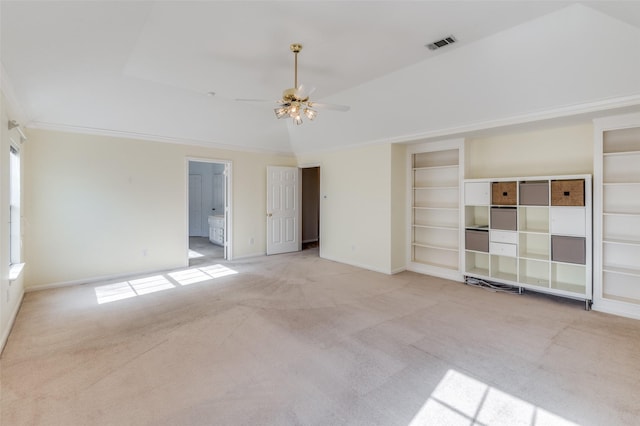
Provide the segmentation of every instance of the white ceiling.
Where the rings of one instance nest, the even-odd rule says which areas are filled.
[[[519,34],[519,41],[527,41],[527,33],[518,28],[546,28],[532,23],[543,22],[580,2],[589,12],[580,12],[581,19],[602,21],[607,29],[618,27],[634,38],[640,29],[640,1],[571,2],[567,1],[289,1],[122,1],[1,1],[1,27],[1,62],[14,99],[24,109],[24,120],[34,127],[112,134],[189,143],[284,152],[312,151],[323,148],[322,134],[335,140],[334,146],[363,143],[376,137],[351,131],[348,139],[339,140],[335,135],[359,110],[344,113],[322,110],[316,122],[303,124],[304,132],[275,117],[270,105],[235,102],[235,98],[278,99],[283,89],[293,86],[293,56],[288,47],[293,41],[305,45],[299,57],[299,81],[317,88],[313,100],[338,101],[356,106],[366,100],[382,105],[398,97],[393,84],[378,86],[374,83],[418,66],[432,67],[445,77],[457,71],[446,66],[468,65],[480,46],[488,45],[500,34]],[[391,139],[411,135],[446,133],[448,126],[436,123],[424,128],[410,123],[383,136]],[[457,88],[450,86],[433,88],[424,102],[438,105]],[[425,44],[453,34],[460,42],[438,51],[427,50]],[[522,43],[520,49],[530,56],[555,47],[553,42],[542,49]],[[481,72],[490,65],[475,58],[471,66]],[[363,92],[368,86],[378,92]],[[450,54],[450,61],[439,58]]]

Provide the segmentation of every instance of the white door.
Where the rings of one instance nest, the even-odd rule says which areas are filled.
[[[189,175],[189,236],[202,236],[202,175]]]
[[[297,251],[301,251],[300,224],[300,199],[301,195],[300,170],[296,167],[285,167],[267,166],[267,255]]]

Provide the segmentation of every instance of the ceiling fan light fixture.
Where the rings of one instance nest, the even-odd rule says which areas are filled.
[[[304,114],[308,119],[312,121],[316,118],[318,112],[309,108],[305,108],[304,110]]]
[[[274,109],[275,114],[278,119],[282,119],[287,117],[289,113],[288,109],[285,107],[280,107]]]
[[[294,124],[299,125],[301,125],[303,122],[301,117],[299,116],[301,115],[296,115],[298,116],[293,117],[293,120]]]

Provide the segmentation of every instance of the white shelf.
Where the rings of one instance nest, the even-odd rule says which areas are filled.
[[[489,269],[481,268],[467,268],[465,272],[466,275],[480,276],[490,278],[489,273]]]
[[[616,244],[634,246],[640,246],[640,241],[638,240],[634,240],[614,239],[603,239],[603,243],[608,244]]]
[[[635,190],[639,190],[640,186],[640,181],[636,182],[632,182],[627,180],[628,181],[610,182],[604,182],[603,185],[605,188],[610,187],[608,188],[615,187],[630,187],[630,190],[634,191]]]
[[[640,156],[640,151],[632,150],[630,151],[611,152],[607,152],[603,153],[603,157],[607,158],[607,157],[628,156],[636,156],[634,155]]]
[[[532,203],[531,205],[518,204],[509,206],[516,214],[517,231],[499,231],[513,234],[518,238],[512,241],[495,240],[499,232],[496,228],[488,228],[490,208],[494,204],[484,205],[468,204],[464,206],[465,220],[465,229],[489,229],[489,245],[497,245],[496,241],[517,248],[514,258],[507,254],[487,253],[465,250],[465,271],[467,275],[486,277],[507,284],[531,289],[551,294],[590,301],[592,297],[591,244],[592,233],[591,200],[591,175],[554,176],[465,180],[465,200],[476,203],[486,198],[486,189],[494,182],[515,181],[518,193],[517,200]],[[561,237],[574,237],[583,239],[585,245],[584,264],[565,263],[551,260],[552,233]],[[560,185],[553,181],[584,180],[584,205],[551,205],[553,201],[560,199],[555,192]],[[548,185],[549,205],[534,205],[545,203],[544,195],[547,189],[543,185]],[[564,259],[560,255],[562,249],[556,246],[558,259]],[[496,226],[503,226],[502,222],[496,222]],[[520,195],[520,190],[528,192]]]
[[[415,209],[426,209],[447,210],[453,210],[457,211],[458,210],[458,206],[454,204],[444,204],[432,205],[434,204],[429,205],[423,204],[425,205],[417,205],[417,204],[412,207]]]
[[[455,247],[448,247],[440,245],[425,243],[419,242],[415,242],[416,241],[412,242],[412,246],[418,247],[434,249],[450,251],[454,251],[457,252],[459,248]]]
[[[413,171],[430,170],[439,170],[448,169],[457,170],[459,166],[457,165],[446,165],[442,166],[433,166],[419,167],[415,167],[412,169]]]
[[[627,275],[640,277],[640,269],[618,267],[603,265],[603,271],[605,272],[609,272],[623,275]]]
[[[455,186],[424,186],[420,187],[414,187],[411,189],[416,190],[453,190],[457,191],[459,187]]]
[[[414,224],[412,225],[415,229],[416,228],[435,229],[451,231],[458,231],[459,228],[456,226],[449,226],[429,225],[424,225]]]

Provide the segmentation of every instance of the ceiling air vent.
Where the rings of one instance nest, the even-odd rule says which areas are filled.
[[[452,44],[456,42],[456,40],[454,36],[449,36],[445,38],[431,43],[426,45],[430,50],[436,50],[445,46]]]

